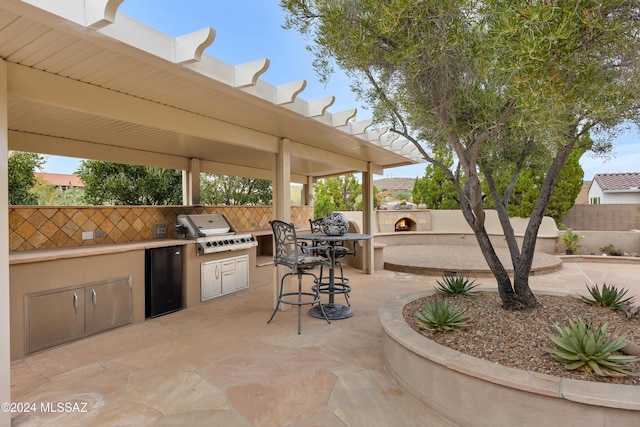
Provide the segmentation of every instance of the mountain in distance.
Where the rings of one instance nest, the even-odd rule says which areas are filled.
[[[380,191],[391,190],[406,190],[412,192],[416,178],[384,178],[382,179],[378,179],[373,181],[373,185]]]

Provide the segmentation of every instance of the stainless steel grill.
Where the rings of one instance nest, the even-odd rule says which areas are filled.
[[[198,214],[196,215],[178,215],[177,222],[174,232],[174,237],[191,239],[195,240],[198,254],[202,254],[245,249],[258,245],[254,235],[242,233],[237,233],[229,223],[224,215],[220,214]]]

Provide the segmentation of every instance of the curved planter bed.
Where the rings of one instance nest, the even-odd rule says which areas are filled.
[[[430,293],[422,292],[400,297],[380,307],[379,315],[383,328],[383,361],[388,371],[402,386],[451,423],[461,426],[495,426],[499,425],[536,426],[545,425],[587,426],[640,425],[640,387],[573,380],[506,367],[467,355],[438,344],[417,333],[403,320],[402,309],[406,304]]]

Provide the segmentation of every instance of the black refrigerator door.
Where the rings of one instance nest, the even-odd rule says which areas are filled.
[[[145,298],[145,317],[155,317],[182,309],[182,297],[183,293],[182,288],[182,246],[175,246],[173,247],[150,249],[146,250],[145,255],[146,259],[145,266],[146,273],[145,282],[146,287]]]

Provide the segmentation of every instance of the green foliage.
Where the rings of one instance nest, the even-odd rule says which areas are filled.
[[[475,284],[475,280],[471,280],[467,277],[461,276],[443,276],[442,282],[437,280],[438,287],[436,291],[442,294],[451,295],[461,295],[474,296],[476,292],[472,290],[479,285]]]
[[[580,245],[581,236],[576,233],[574,233],[571,229],[567,229],[563,236],[562,235],[562,240],[568,254],[574,254],[579,249]]]
[[[201,185],[201,203],[211,205],[270,205],[272,201],[272,195],[273,193],[271,181],[267,180],[234,176],[203,174]]]
[[[39,183],[34,186],[33,191],[34,194],[37,198],[37,204],[41,206],[77,206],[83,204],[84,189],[71,186],[65,189],[61,187],[39,182]]]
[[[389,0],[281,0],[280,4],[288,12],[285,27],[296,28],[315,42],[310,48],[316,58],[314,65],[322,79],[327,81],[335,64],[347,73],[359,98],[372,108],[374,121],[414,144],[423,157],[449,176],[456,189],[460,208],[476,236],[498,282],[505,309],[534,307],[536,301],[529,289],[528,280],[538,230],[561,173],[574,149],[606,152],[610,147],[610,136],[631,121],[640,120],[640,105],[637,101],[640,90],[640,12],[635,1],[583,0],[552,2],[513,1]],[[512,284],[492,246],[485,225],[484,196],[495,205],[517,271]],[[512,195],[516,206],[529,211],[531,218],[522,242],[518,242],[508,218],[508,205]],[[428,154],[433,148],[447,145],[459,163],[455,174]],[[516,197],[514,189],[519,180],[521,187]],[[565,203],[552,214],[557,218]],[[481,177],[486,179],[484,192]],[[590,142],[589,135],[599,138]]]
[[[417,204],[422,203],[426,204],[428,209],[459,209],[459,204],[457,198],[457,192],[453,183],[442,169],[431,164],[426,166],[425,175],[421,178],[417,178],[413,190],[413,202]],[[454,166],[453,156],[450,150],[441,147],[434,149],[434,159],[439,161],[449,169]]]
[[[621,250],[616,248],[614,244],[609,244],[605,246],[600,248],[601,252],[610,256],[623,256],[625,252]]]
[[[556,347],[552,349],[546,349],[559,361],[566,364],[568,370],[584,369],[589,372],[602,376],[624,376],[633,374],[623,365],[640,360],[636,356],[614,355],[613,353],[625,346],[626,337],[614,338],[607,334],[608,323],[606,323],[600,328],[595,327],[590,321],[587,325],[579,318],[577,323],[568,318],[568,326],[553,325],[561,336],[548,335]]]
[[[314,194],[315,198],[314,205],[314,217],[318,218],[335,211],[353,211],[362,209],[362,189],[361,185],[357,180],[354,175],[350,175],[320,179],[314,185]]]
[[[182,204],[182,171],[89,160],[84,160],[80,165],[75,174],[81,178],[85,185],[85,190],[83,198],[85,203],[92,205],[177,205]]]
[[[536,203],[540,196],[546,175],[548,162],[540,160],[548,158],[549,153],[530,153],[530,159],[524,162],[518,171],[517,162],[509,162],[493,173],[496,186],[499,192],[505,194],[515,174],[518,178],[510,193],[507,204],[507,212],[510,217],[516,217],[527,218],[531,216]],[[583,184],[584,172],[579,162],[580,157],[586,150],[579,148],[572,151],[558,176],[558,181],[553,190],[544,214],[553,218],[556,224],[560,224],[562,219],[574,204]],[[484,206],[491,209],[495,208],[495,202],[488,198]],[[485,177],[483,181],[483,187],[486,194],[490,191]],[[590,141],[587,137],[584,141]]]
[[[8,156],[8,188],[9,198],[8,203],[11,205],[36,205],[38,201],[37,196],[33,193],[33,189],[37,182],[35,175],[35,171],[43,166],[45,161],[44,157],[36,153],[11,151]]]
[[[422,329],[451,331],[450,330],[469,327],[469,322],[470,316],[465,313],[465,311],[454,305],[449,305],[448,299],[434,300],[433,304],[427,301],[423,302],[423,312],[419,311],[414,312],[418,319],[419,325]]]
[[[603,283],[601,291],[597,284],[590,287],[587,285],[591,298],[585,297],[581,297],[584,301],[592,305],[597,305],[614,309],[620,309],[622,305],[632,303],[635,297],[624,298],[628,290],[624,289],[620,290],[614,285],[609,286]]]

